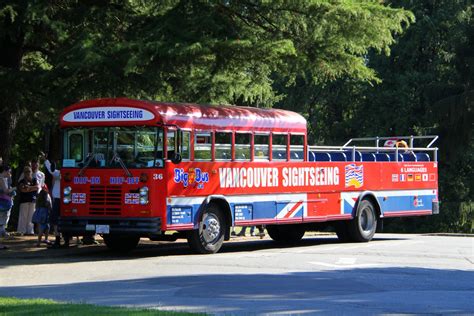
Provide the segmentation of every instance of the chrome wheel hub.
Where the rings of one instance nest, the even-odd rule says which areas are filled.
[[[219,221],[219,219],[213,214],[206,214],[201,224],[202,226],[202,235],[206,243],[212,243],[216,241],[219,237],[220,236],[221,228]]]

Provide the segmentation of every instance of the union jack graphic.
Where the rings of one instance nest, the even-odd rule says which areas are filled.
[[[345,187],[349,187],[354,186],[355,188],[359,188],[363,186],[364,182],[363,180],[364,176],[363,165],[359,166],[357,166],[354,164],[350,164],[345,166]]]

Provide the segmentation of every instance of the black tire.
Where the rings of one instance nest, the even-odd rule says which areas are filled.
[[[140,240],[140,236],[131,236],[107,235],[109,234],[101,236],[103,237],[104,242],[109,249],[113,251],[125,253],[130,251],[134,249],[138,244]]]
[[[345,221],[340,221],[336,223],[335,228],[337,236],[340,242],[350,242],[351,240],[351,235],[349,229],[349,223]]]
[[[225,233],[227,227],[222,213],[216,204],[210,204],[204,211],[201,218],[198,229],[190,231],[188,235],[188,243],[190,247],[194,252],[202,254],[211,254],[219,251],[224,241]]]
[[[356,216],[352,221],[348,223],[349,232],[352,241],[359,242],[366,242],[370,241],[373,237],[376,231],[377,225],[377,215],[373,203],[369,200],[362,200],[359,204],[357,209]]]
[[[282,243],[294,243],[300,241],[303,237],[305,233],[304,227],[300,225],[268,225],[266,228],[269,235],[275,242]]]

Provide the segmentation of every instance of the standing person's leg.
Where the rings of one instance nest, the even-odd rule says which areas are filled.
[[[27,210],[27,234],[31,234],[34,235],[34,226],[32,222],[32,218],[35,211],[35,203],[25,203],[28,205]]]
[[[255,226],[252,226],[250,230],[250,234],[251,236],[255,236]]]
[[[4,226],[5,232],[5,236],[9,236],[8,232],[6,230],[8,227],[9,220],[11,215],[11,210],[13,209],[11,209],[7,211],[6,218]]]
[[[51,213],[50,219],[50,223],[52,227],[54,235],[55,235],[55,241],[53,247],[56,248],[60,247],[60,234],[58,228],[59,211],[60,207],[60,199],[56,198],[53,201],[53,207]]]
[[[49,228],[50,230],[49,223],[47,222],[43,224],[42,223],[44,235],[44,240],[47,245],[50,245],[50,242],[48,238],[49,238]]]
[[[247,226],[243,226],[241,231],[239,232],[238,236],[245,236],[246,230],[247,230]]]
[[[19,207],[19,215],[17,228],[17,232],[21,234],[25,234],[27,233],[28,213],[28,204],[30,203],[21,203]]]
[[[6,229],[9,217],[10,211],[10,210],[6,211],[0,211],[0,237],[5,237],[8,235]]]
[[[37,242],[36,246],[39,247],[40,247],[41,243],[42,236],[43,232],[42,225],[43,224],[40,223],[36,224],[38,233]]]

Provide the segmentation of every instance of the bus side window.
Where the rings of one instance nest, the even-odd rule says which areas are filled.
[[[246,161],[250,160],[251,156],[251,140],[252,134],[246,133],[236,133],[235,136],[235,159],[238,160],[246,160]]]
[[[206,161],[210,161],[212,156],[211,154],[212,142],[211,132],[196,132],[195,134],[194,151],[194,159],[197,160]]]
[[[304,135],[290,135],[290,160],[293,160],[302,161],[304,157]]]
[[[182,134],[182,144],[181,151],[182,159],[185,160],[189,160],[190,158],[190,132],[188,131],[183,131]]]
[[[254,136],[254,159],[257,160],[268,160],[269,158],[269,135],[258,135],[258,134]]]
[[[287,158],[287,134],[273,134],[272,137],[272,159],[275,160],[286,160]]]
[[[231,160],[232,156],[231,150],[232,140],[232,133],[226,132],[216,132],[215,135],[215,159],[218,160]]]

